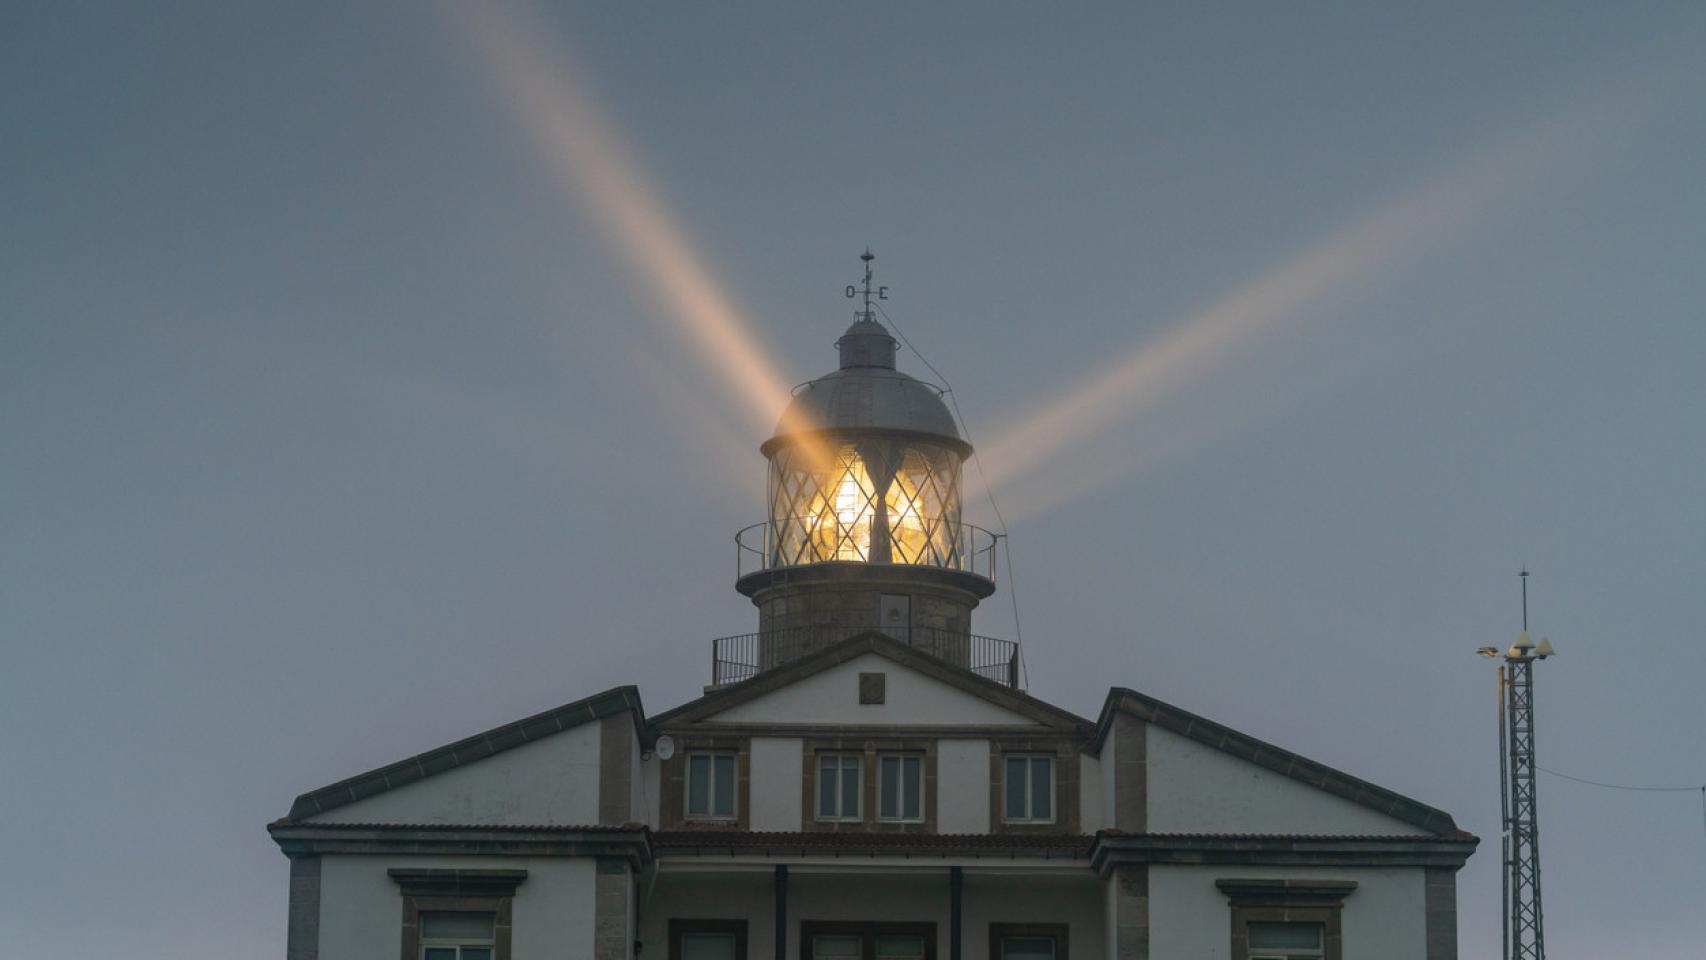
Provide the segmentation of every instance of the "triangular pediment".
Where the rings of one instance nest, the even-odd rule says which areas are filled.
[[[1146,830],[1157,833],[1425,834],[1458,836],[1457,824],[1446,812],[1206,718],[1129,689],[1112,688],[1097,725],[1096,750],[1104,751],[1119,716],[1136,719],[1145,744],[1138,750],[1146,783]],[[1130,747],[1115,743],[1121,758]]]
[[[440,824],[449,823],[597,823],[601,719],[627,714],[637,737],[644,717],[637,688],[623,686],[540,713],[366,772],[296,797],[286,821]]]
[[[887,725],[921,727],[1033,728],[1042,731],[1086,733],[1092,728],[1086,719],[874,632],[850,638],[820,652],[764,672],[744,682],[716,691],[652,719],[652,730],[702,723],[781,726],[798,725]]]

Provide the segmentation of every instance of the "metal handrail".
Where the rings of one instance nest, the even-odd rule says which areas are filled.
[[[997,580],[997,550],[1000,535],[972,524],[963,522],[950,525],[954,535],[949,540],[955,547],[925,562],[909,563],[894,560],[898,565],[931,567],[956,570],[979,575],[993,583]],[[768,570],[830,562],[865,562],[861,561],[837,561],[813,558],[790,562],[783,557],[771,521],[763,521],[743,528],[736,533],[737,557],[737,578]]]
[[[713,686],[720,686],[739,682],[856,633],[844,626],[821,625],[749,633],[716,638],[712,641]],[[906,645],[916,647],[962,667],[979,676],[1018,690],[1021,684],[1018,642],[939,628],[914,627],[878,631]]]

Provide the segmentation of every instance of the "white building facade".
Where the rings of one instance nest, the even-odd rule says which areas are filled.
[[[960,520],[960,465],[970,454],[936,390],[895,370],[893,341],[867,310],[839,342],[841,368],[803,387],[763,450],[770,463],[770,518],[743,533],[739,588],[760,610],[760,631],[715,642],[713,681],[700,699],[648,716],[634,687],[616,688],[304,794],[268,830],[290,861],[288,960],[794,960],[1143,960],[1147,958],[1456,960],[1455,875],[1478,843],[1445,813],[1132,690],[1113,688],[1094,721],[1024,693],[1014,645],[970,634],[970,611],[994,591],[993,539]]]

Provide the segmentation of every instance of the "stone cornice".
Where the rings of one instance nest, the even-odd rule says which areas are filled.
[[[297,856],[325,854],[494,855],[565,857],[616,857],[625,859],[637,869],[652,861],[650,834],[645,827],[607,828],[533,826],[334,824],[279,821],[269,825],[268,832],[286,855]]]
[[[1145,834],[1120,834],[1106,831],[1098,836],[1091,852],[1091,866],[1103,877],[1110,875],[1114,867],[1123,864],[1325,866],[1365,867],[1372,866],[1404,866],[1460,869],[1477,847],[1479,839],[1464,833],[1451,837],[1401,836],[1177,835]]]

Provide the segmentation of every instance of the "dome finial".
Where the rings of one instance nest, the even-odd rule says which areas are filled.
[[[860,257],[864,264],[863,287],[859,288],[849,284],[844,291],[845,295],[849,300],[862,295],[863,301],[863,309],[855,312],[856,320],[869,323],[875,323],[872,302],[874,294],[876,300],[887,300],[888,286],[872,287],[873,273],[872,262],[875,258],[868,246]]]
[[[860,258],[864,263],[863,287],[848,285],[843,290],[847,299],[862,297],[863,309],[855,311],[855,321],[837,342],[842,370],[857,367],[895,368],[896,341],[875,317],[874,301],[887,300],[887,286],[873,286],[873,253],[867,248]]]

